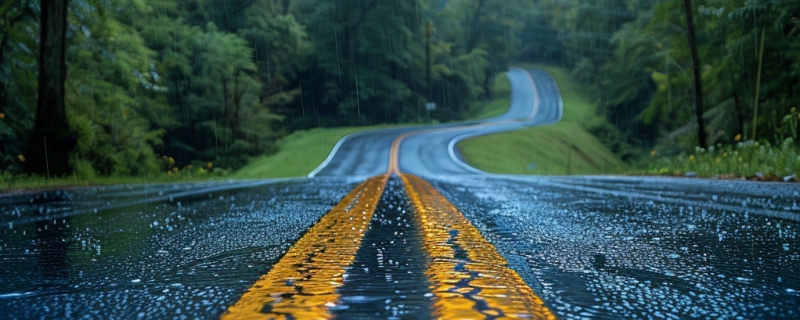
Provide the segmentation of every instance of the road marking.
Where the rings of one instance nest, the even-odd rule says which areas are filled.
[[[346,270],[353,262],[387,182],[392,174],[400,176],[415,209],[415,219],[424,234],[424,249],[431,260],[427,272],[434,297],[434,316],[441,318],[476,318],[497,317],[555,319],[554,315],[524,282],[518,274],[507,266],[507,262],[496,250],[462,214],[427,182],[418,177],[401,173],[398,162],[399,146],[407,136],[430,132],[474,128],[531,120],[538,112],[538,91],[533,84],[536,98],[530,118],[490,122],[454,128],[421,130],[400,135],[393,141],[387,173],[369,179],[350,192],[340,203],[324,216],[263,276],[232,306],[222,315],[221,319],[264,318],[328,319],[332,317],[331,309],[341,304],[337,289],[343,285]],[[308,175],[312,177],[328,164],[348,136],[339,141],[322,165]]]
[[[309,178],[313,178],[329,164],[335,156],[335,155],[343,144],[347,141],[362,133],[358,132],[360,133],[355,133],[347,135],[339,140],[327,157],[320,165],[307,175]]]
[[[403,174],[401,176],[416,213],[415,218],[424,235],[424,249],[431,259],[427,272],[435,298],[433,316],[445,319],[471,319],[492,317],[554,319],[554,315],[526,284],[518,274],[507,266],[507,262],[467,219],[443,196],[434,187],[424,180],[413,175]]]
[[[452,161],[462,169],[474,172],[480,174],[488,174],[488,173],[470,166],[459,159],[455,154],[455,146],[460,142],[467,139],[482,135],[481,133],[469,133],[457,136],[450,140],[448,147],[448,153]],[[535,82],[530,72],[517,68],[512,68],[524,72],[530,81],[531,86],[534,93],[534,106],[531,113],[527,119],[510,120],[513,121],[517,121],[532,120],[538,113],[540,103],[540,99],[538,89],[535,84]],[[558,100],[558,117],[550,123],[561,121],[563,114],[563,103],[558,86],[555,86],[555,90],[559,93],[557,94]]]
[[[397,175],[402,178],[405,188],[415,210],[415,219],[424,235],[424,249],[431,260],[426,271],[435,298],[433,316],[445,319],[468,319],[493,317],[555,319],[554,315],[516,272],[508,267],[507,262],[467,219],[451,203],[426,181],[418,177],[402,173],[398,163],[399,149],[402,141],[409,136],[430,132],[471,128],[524,121],[524,119],[502,121],[497,123],[485,123],[458,128],[432,129],[406,133],[397,137],[392,144],[387,175]],[[538,112],[538,92],[528,72],[535,94],[535,106],[528,119],[534,118]]]
[[[320,219],[273,267],[268,274],[263,276],[232,306],[221,317],[222,319],[267,318],[322,319],[331,318],[329,308],[340,304],[337,288],[343,285],[345,269],[351,265],[354,259],[388,179],[388,174],[369,178],[353,190],[335,207]]]

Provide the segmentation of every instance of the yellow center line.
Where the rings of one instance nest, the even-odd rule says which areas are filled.
[[[555,319],[554,315],[523,281],[519,275],[507,266],[507,262],[467,219],[430,184],[418,177],[401,173],[398,162],[399,147],[403,139],[410,136],[430,132],[464,129],[518,122],[533,118],[538,111],[538,93],[534,108],[529,118],[440,129],[421,130],[404,134],[396,138],[391,146],[389,166],[386,174],[370,178],[351,191],[340,203],[324,216],[263,276],[232,306],[222,315],[221,319],[328,319],[332,317],[330,308],[340,304],[337,288],[343,285],[345,271],[353,262],[387,182],[392,173],[401,177],[417,214],[415,218],[424,235],[424,249],[431,260],[427,272],[434,297],[434,316],[441,318],[477,318],[494,317]]]
[[[431,260],[426,271],[435,298],[433,314],[436,318],[449,319],[472,319],[492,317],[517,318],[556,319],[554,315],[543,302],[514,270],[508,267],[508,263],[466,218],[442,195],[431,185],[419,177],[401,173],[398,160],[400,146],[403,140],[409,136],[427,133],[504,124],[533,119],[538,113],[540,104],[537,89],[530,74],[528,73],[534,92],[534,107],[527,119],[518,119],[449,128],[424,130],[406,133],[397,137],[393,142],[390,153],[390,162],[386,175],[397,175],[401,177],[416,213],[415,218],[424,236],[424,249]]]
[[[416,213],[416,220],[424,235],[424,248],[430,259],[429,266],[426,272],[432,287],[432,292],[436,298],[434,302],[434,316],[443,319],[473,319],[491,317],[518,318],[555,319],[553,314],[515,271],[509,268],[506,261],[467,219],[443,196],[434,187],[424,180],[413,175],[403,174],[401,176]]]
[[[220,317],[224,319],[323,319],[332,318],[328,308],[340,304],[337,288],[342,286],[345,269],[351,265],[371,220],[374,211],[388,179],[388,174],[371,178],[359,185],[307,232],[273,267],[268,274],[264,275],[232,306]]]

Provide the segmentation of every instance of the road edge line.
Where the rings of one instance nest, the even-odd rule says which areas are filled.
[[[352,133],[347,135],[340,139],[330,152],[327,157],[320,165],[307,175],[308,178],[313,178],[330,163],[339,149],[345,142],[353,137],[362,133],[363,132]]]

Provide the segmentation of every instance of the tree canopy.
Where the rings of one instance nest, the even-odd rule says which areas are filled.
[[[696,72],[702,85],[700,114],[706,123],[707,144],[752,139],[777,141],[796,136],[800,86],[800,3],[788,0],[691,0],[699,66],[693,68],[683,0],[417,0],[411,1],[335,0],[70,0],[67,15],[65,60],[67,72],[63,97],[69,136],[75,143],[68,156],[69,168],[78,176],[152,174],[190,165],[238,168],[254,155],[275,152],[278,140],[293,130],[323,127],[463,119],[473,103],[492,97],[493,76],[515,62],[534,62],[567,67],[599,106],[598,117],[609,120],[586,125],[615,151],[624,155],[631,145],[646,148],[658,143],[678,150],[698,145],[693,79]],[[42,6],[39,0],[9,0],[0,4],[0,171],[20,172],[31,156],[24,145],[33,133],[38,102]],[[428,115],[425,103],[434,101],[438,107]]]
[[[499,0],[464,1],[288,0],[198,0],[176,1],[144,0],[70,0],[68,7],[65,59],[67,72],[64,97],[68,133],[77,142],[69,154],[69,166],[78,176],[147,174],[193,164],[215,163],[218,167],[235,168],[244,164],[249,156],[273,152],[277,141],[290,131],[314,127],[414,122],[427,118],[423,112],[426,101],[436,102],[440,108],[429,116],[442,122],[462,118],[472,102],[490,96],[492,73],[505,69],[515,52],[516,43],[510,35],[521,27],[510,22]],[[16,172],[39,155],[29,155],[24,146],[34,127],[38,85],[37,72],[42,10],[39,0],[6,0],[0,7],[0,104],[3,171]],[[426,61],[431,61],[431,81],[426,81]]]

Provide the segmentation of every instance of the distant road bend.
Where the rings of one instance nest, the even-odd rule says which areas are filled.
[[[354,134],[344,138],[336,146],[324,163],[311,173],[309,177],[322,176],[372,176],[387,172],[390,161],[391,149],[395,142],[399,142],[399,168],[402,172],[423,176],[458,175],[481,173],[464,163],[455,150],[455,143],[467,138],[499,132],[514,130],[527,127],[558,122],[561,118],[563,111],[563,105],[558,87],[550,76],[542,71],[536,70],[530,71],[514,68],[507,73],[513,89],[509,110],[503,115],[490,119],[461,123],[368,131]]]

